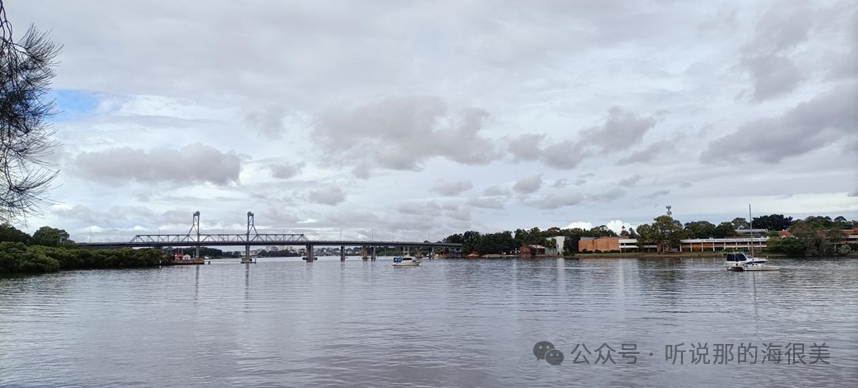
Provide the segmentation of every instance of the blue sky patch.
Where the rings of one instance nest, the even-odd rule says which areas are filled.
[[[100,102],[99,93],[87,91],[66,89],[55,89],[50,92],[47,97],[56,101],[56,115],[51,118],[51,121],[58,122],[76,120],[93,114],[97,108]]]

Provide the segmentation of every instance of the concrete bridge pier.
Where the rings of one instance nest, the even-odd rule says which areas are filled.
[[[316,260],[314,252],[314,248],[313,245],[306,245],[305,249],[306,253],[306,255],[305,259],[309,262]]]
[[[344,246],[340,246],[340,259],[341,261],[345,261],[346,259],[345,248]]]
[[[371,261],[375,261],[377,257],[376,252],[376,248],[374,245],[371,249],[371,255],[370,257]]]

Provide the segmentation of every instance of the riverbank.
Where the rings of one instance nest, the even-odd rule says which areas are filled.
[[[610,252],[588,253],[577,253],[567,256],[538,256],[534,257],[515,255],[485,255],[478,257],[463,257],[463,259],[472,259],[476,258],[483,259],[507,259],[530,258],[540,259],[543,258],[560,258],[560,257],[581,259],[598,258],[660,258],[665,259],[674,258],[724,258],[724,252],[718,251],[714,252],[710,251],[698,251],[694,252],[671,252],[667,253],[647,252]],[[770,253],[765,252],[756,254],[759,256],[773,258],[777,258],[788,257],[789,255],[782,253]],[[836,257],[858,258],[858,252],[849,253],[851,254]],[[809,255],[808,258],[813,258]]]
[[[9,242],[2,242],[0,246],[0,273],[10,274],[21,273],[46,273],[69,269],[88,269],[138,267],[151,267],[171,265],[172,261],[169,255],[156,249],[134,249],[128,248],[93,250],[74,247],[49,247]]]

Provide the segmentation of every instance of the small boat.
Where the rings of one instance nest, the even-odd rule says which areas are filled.
[[[744,253],[738,252],[740,253],[726,253],[726,259],[725,266],[728,271],[760,271],[779,270],[779,267],[771,266],[767,264],[767,259],[748,256]]]
[[[393,264],[394,267],[416,266],[420,266],[422,263],[422,259],[416,259],[412,257],[408,256],[404,256],[402,257],[394,257]]]

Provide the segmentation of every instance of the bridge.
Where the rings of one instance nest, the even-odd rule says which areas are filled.
[[[381,247],[418,248],[431,248],[433,252],[438,248],[452,250],[456,252],[461,252],[462,244],[406,241],[380,240],[310,240],[303,234],[271,233],[259,233],[255,226],[255,215],[251,212],[247,212],[247,228],[246,233],[228,234],[202,234],[199,226],[200,220],[200,211],[193,213],[193,224],[187,234],[148,234],[136,235],[128,242],[102,242],[78,243],[79,246],[98,248],[120,248],[124,247],[139,248],[151,247],[155,248],[172,247],[195,247],[198,259],[200,246],[245,246],[245,257],[242,262],[250,262],[250,246],[305,246],[307,261],[314,260],[314,248],[318,246],[340,246],[340,259],[345,261],[345,247],[361,246],[370,251],[371,259],[376,260],[376,248]]]

